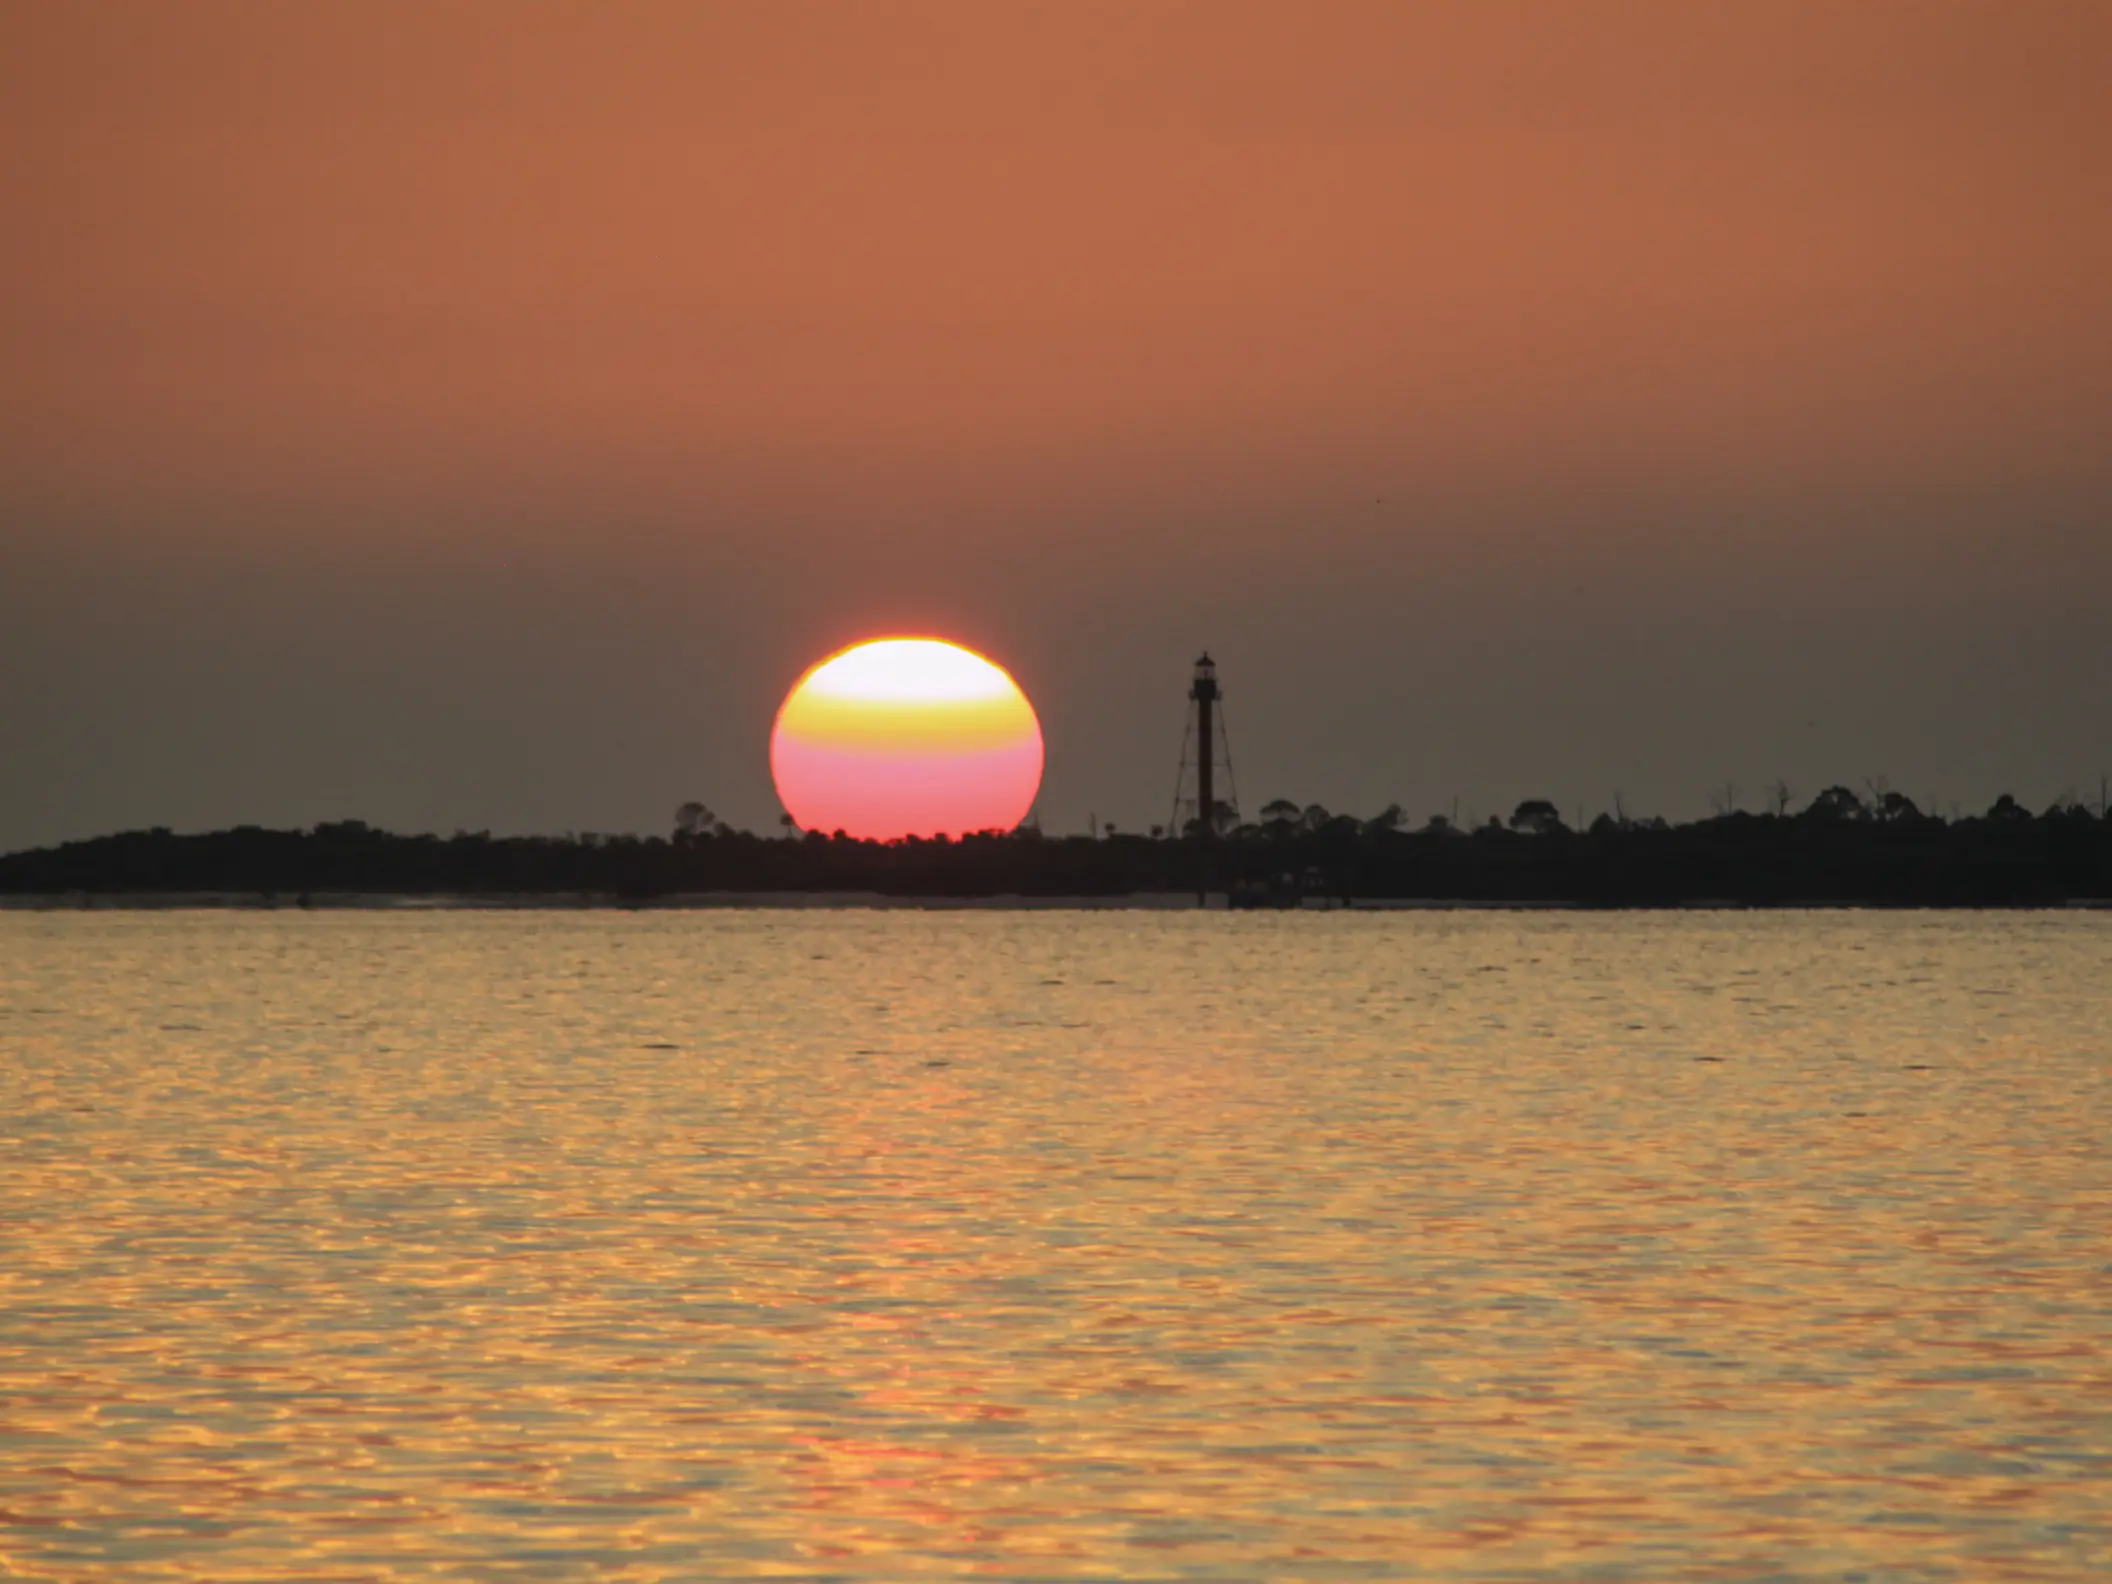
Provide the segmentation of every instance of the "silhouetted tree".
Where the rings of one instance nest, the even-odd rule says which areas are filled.
[[[1528,799],[1518,804],[1509,821],[1511,830],[1536,835],[1548,834],[1566,829],[1555,804],[1547,799]]]
[[[1363,823],[1362,829],[1365,834],[1375,834],[1398,830],[1405,822],[1405,815],[1400,804],[1391,802],[1378,814]]]
[[[1237,812],[1228,801],[1214,799],[1212,804],[1213,826],[1215,833],[1222,836],[1230,832],[1237,823]],[[1183,834],[1192,837],[1201,836],[1203,828],[1200,815],[1184,821]]]
[[[681,804],[675,814],[675,834],[681,839],[692,840],[712,827],[716,818],[712,811],[701,802],[691,801]]]
[[[1859,819],[1865,817],[1867,810],[1862,800],[1850,789],[1842,784],[1825,788],[1816,796],[1805,812],[1806,817],[1825,821]]]

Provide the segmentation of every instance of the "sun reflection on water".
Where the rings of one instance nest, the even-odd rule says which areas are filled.
[[[0,1565],[21,1578],[183,1580],[434,1577],[1292,1579],[2092,1578],[2111,1564],[2112,1374],[2104,920],[2051,918],[691,914],[678,916],[0,915]]]

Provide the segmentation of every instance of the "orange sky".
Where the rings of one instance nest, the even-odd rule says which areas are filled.
[[[162,627],[228,626],[230,648],[184,660],[239,676],[269,652],[233,590],[283,578],[277,599],[375,602],[408,580],[471,606],[488,644],[528,646],[533,612],[463,580],[487,554],[601,563],[611,610],[659,605],[670,565],[697,581],[692,610],[733,633],[709,663],[759,697],[695,727],[727,762],[801,665],[865,631],[938,625],[1040,674],[1053,722],[1104,718],[1062,659],[1081,618],[1114,623],[1105,652],[1159,658],[1145,630],[1172,614],[1170,696],[1197,641],[1259,657],[1337,641],[1326,612],[1439,571],[1539,610],[1571,587],[1642,602],[1755,578],[1783,589],[1813,640],[1849,642],[1811,564],[1883,596],[1894,556],[1927,568],[1931,587],[1887,619],[1924,648],[2074,598],[2079,571],[2112,576],[2111,7],[2077,3],[1270,5],[186,4],[9,6],[0,21],[0,571],[37,594],[0,662],[71,674],[64,602],[123,604],[82,546],[170,566]],[[116,774],[79,736],[109,699],[86,687],[30,738],[72,774],[0,805],[0,840],[59,829]],[[1144,719],[1073,781],[1052,725],[1051,795],[1122,803]],[[1398,766],[1284,738],[1347,798],[1375,796]],[[290,818],[330,784],[322,739],[281,766]],[[1305,681],[1408,662],[1365,637]],[[1610,768],[1562,751],[1543,774],[1601,792]],[[1669,728],[1646,777],[1700,784]],[[476,820],[468,770],[429,817]],[[582,779],[574,824],[629,805]],[[745,758],[718,800],[767,809]],[[627,641],[615,616],[574,640],[598,654]],[[814,566],[804,592],[778,559],[796,541]],[[1364,569],[1329,582],[1319,553]],[[436,637],[431,667],[465,669]]]

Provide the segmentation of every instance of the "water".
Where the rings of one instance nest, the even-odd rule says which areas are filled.
[[[2112,919],[2075,916],[722,913],[674,914],[0,914],[0,1573],[39,1580],[253,1579],[2072,1580],[2112,1575]]]

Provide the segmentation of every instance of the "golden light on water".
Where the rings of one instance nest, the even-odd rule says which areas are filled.
[[[0,914],[0,1559],[0,1573],[83,1584],[499,1578],[1109,1578],[1538,1580],[1779,1576],[2068,1580],[2099,1575],[2112,1396],[2101,1322],[2108,1241],[2101,917],[1386,915],[832,913]]]

